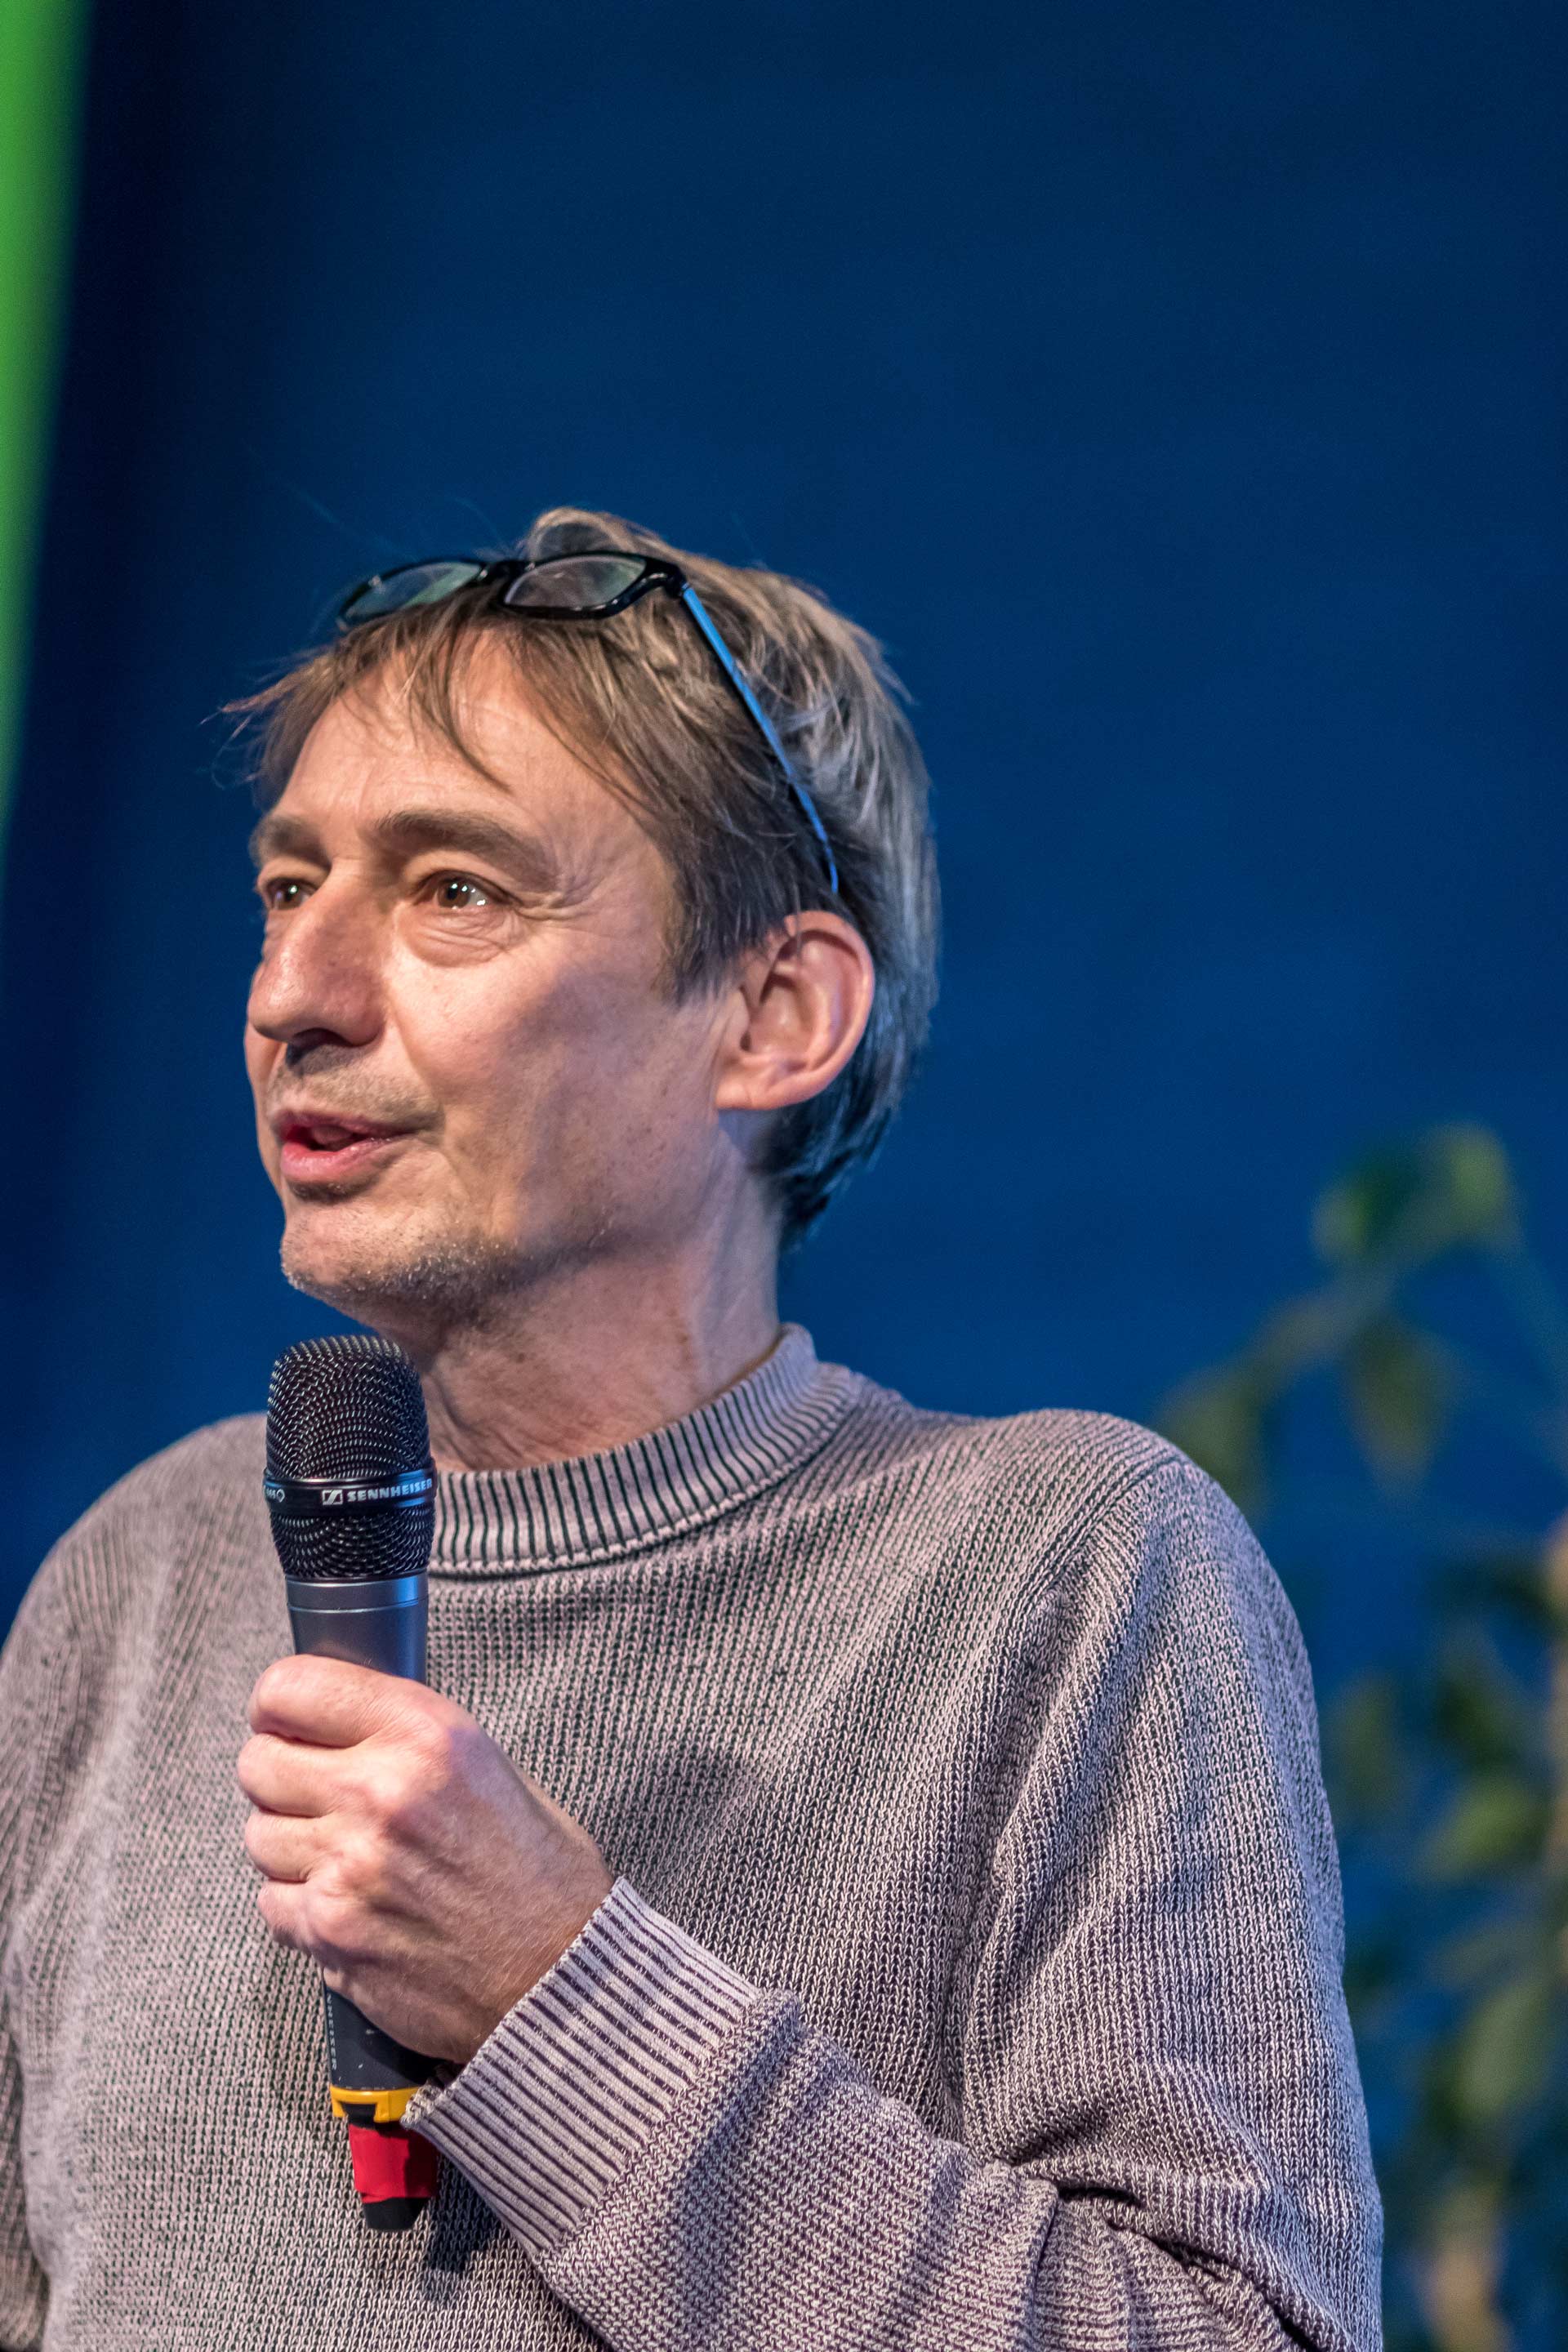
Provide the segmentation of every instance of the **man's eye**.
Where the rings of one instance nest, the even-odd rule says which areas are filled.
[[[266,911],[292,911],[301,905],[310,894],[310,885],[300,878],[283,877],[270,879],[260,886],[260,894]]]
[[[432,890],[432,902],[441,908],[461,911],[490,906],[493,895],[485,886],[469,876],[447,876],[437,878]]]

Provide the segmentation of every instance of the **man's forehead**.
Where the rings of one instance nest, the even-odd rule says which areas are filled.
[[[589,774],[574,753],[534,709],[517,674],[479,649],[470,656],[432,708],[409,679],[387,667],[374,672],[335,698],[319,716],[301,746],[290,781],[307,782],[321,770],[357,779],[392,774],[428,777],[446,791],[471,787],[504,792],[527,782]]]
[[[512,679],[479,670],[454,704],[459,740],[418,709],[394,680],[374,679],[331,704],[310,730],[281,793],[251,837],[252,854],[259,860],[284,850],[303,850],[330,834],[371,833],[384,849],[413,852],[437,842],[493,852],[515,842],[537,845],[542,836],[579,841],[603,831],[619,833],[630,821],[624,803],[531,709]]]

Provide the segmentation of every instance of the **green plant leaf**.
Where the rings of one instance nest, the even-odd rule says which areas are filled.
[[[1510,1246],[1517,1237],[1517,1207],[1510,1161],[1496,1136],[1478,1125],[1458,1123],[1432,1129],[1410,1142],[1374,1151],[1323,1192],[1313,1213],[1314,1244],[1328,1264],[1344,1268],[1391,1258],[1413,1263],[1463,1245]]]
[[[1449,1882],[1490,1875],[1538,1861],[1545,1833],[1548,1809],[1542,1792],[1520,1776],[1492,1771],[1470,1780],[1458,1790],[1422,1847],[1422,1864],[1431,1877]]]
[[[1541,1969],[1531,1969],[1498,1986],[1471,2010],[1459,2032],[1454,2053],[1452,2088],[1460,2113],[1474,2124],[1491,2126],[1532,2105],[1547,2083],[1553,2037],[1554,1987],[1550,1977]]]
[[[1447,1423],[1451,1390],[1443,1353],[1431,1340],[1390,1315],[1365,1325],[1348,1348],[1341,1366],[1348,1408],[1356,1435],[1373,1469],[1394,1483],[1414,1483],[1426,1474]]]
[[[1453,1124],[1432,1129],[1421,1141],[1435,1222],[1440,1230],[1433,1236],[1438,1246],[1454,1246],[1468,1243],[1494,1246],[1510,1246],[1517,1239],[1519,1209],[1509,1157],[1495,1134],[1476,1124]]]

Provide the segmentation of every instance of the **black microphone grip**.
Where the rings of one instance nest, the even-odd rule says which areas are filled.
[[[285,1577],[285,1587],[296,1652],[335,1658],[419,1682],[425,1682],[428,1580],[422,1573],[392,1579],[331,1582]],[[353,2123],[395,2123],[413,2092],[429,2079],[437,2061],[403,2047],[345,1998],[323,1985],[330,2086],[334,2114]]]

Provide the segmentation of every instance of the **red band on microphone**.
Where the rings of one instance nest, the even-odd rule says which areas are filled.
[[[392,2199],[427,2199],[436,2194],[438,2156],[432,2144],[416,2133],[406,2132],[398,2127],[378,2127],[351,2124],[347,2126],[355,2185],[362,2200],[377,2201]]]

